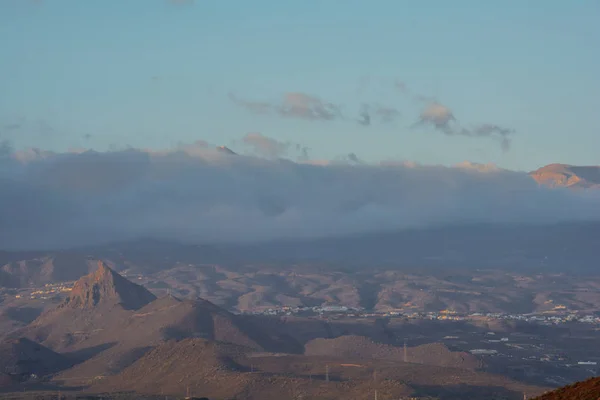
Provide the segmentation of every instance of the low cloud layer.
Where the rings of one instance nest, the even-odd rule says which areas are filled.
[[[451,168],[390,162],[378,165],[366,165],[354,154],[328,163],[304,162],[229,154],[199,141],[195,144],[164,151],[136,149],[107,152],[80,151],[60,154],[38,150],[0,154],[0,242],[4,249],[65,247],[145,237],[176,239],[198,242],[229,242],[266,240],[288,237],[314,237],[362,233],[383,230],[478,222],[517,223],[549,223],[562,221],[600,218],[598,191],[551,190],[539,187],[528,175],[485,166],[464,164]],[[247,140],[267,154],[274,155],[283,150],[257,136],[246,136]]]

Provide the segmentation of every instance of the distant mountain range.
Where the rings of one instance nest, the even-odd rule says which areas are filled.
[[[577,189],[588,188],[600,189],[600,166],[575,166],[563,164],[550,164],[530,173],[530,176],[539,183],[546,186],[556,188],[561,187],[565,187]]]
[[[574,273],[595,271],[598,266],[598,249],[600,245],[600,222],[582,222],[547,225],[502,225],[476,224],[425,229],[417,229],[328,238],[284,240],[246,245],[232,244],[198,245],[148,239],[66,250],[0,252],[0,287],[18,288],[37,287],[49,283],[75,280],[93,270],[95,260],[106,260],[119,270],[132,268],[146,275],[174,267],[175,263],[194,264],[246,265],[260,263],[334,263],[349,268],[388,266],[397,269],[418,267],[445,268],[490,268],[506,270],[523,269],[527,271],[570,271]]]

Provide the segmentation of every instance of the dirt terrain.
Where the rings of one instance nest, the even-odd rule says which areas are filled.
[[[6,392],[28,387],[44,390],[50,387],[63,391],[83,390],[89,393],[123,393],[183,395],[189,391],[214,399],[269,399],[293,398],[332,399],[346,398],[369,399],[376,390],[382,399],[413,395],[452,399],[466,394],[476,399],[492,395],[507,399],[520,398],[523,392],[542,393],[546,388],[520,382],[478,370],[478,358],[462,352],[454,352],[440,343],[407,347],[408,363],[401,359],[404,349],[373,340],[372,336],[332,336],[334,328],[318,329],[309,334],[291,335],[289,330],[303,325],[301,319],[291,323],[269,325],[259,316],[241,316],[233,314],[206,300],[182,300],[170,295],[157,298],[146,289],[124,278],[100,261],[97,270],[76,282],[70,294],[54,309],[48,310],[26,326],[10,333],[4,349],[9,365],[3,366],[2,381]],[[353,327],[356,332],[382,329],[381,337],[385,338],[385,325],[375,322]],[[24,355],[29,348],[35,348],[39,359],[27,358],[23,362],[14,354]]]

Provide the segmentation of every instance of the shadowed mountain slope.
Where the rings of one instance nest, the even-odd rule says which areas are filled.
[[[67,368],[71,365],[67,358],[43,346],[28,339],[22,338],[17,339],[7,339],[0,343],[0,373],[8,374],[25,375],[35,374],[40,376],[56,372],[63,369]]]

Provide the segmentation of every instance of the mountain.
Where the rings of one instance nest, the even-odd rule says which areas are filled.
[[[123,277],[105,265],[102,261],[98,261],[98,269],[94,272],[78,280],[73,287],[70,295],[65,301],[62,307],[78,308],[87,308],[96,307],[102,305],[119,305],[125,309],[132,310],[138,309],[155,300],[155,296],[142,286],[133,283]]]
[[[530,176],[540,184],[553,188],[562,187],[574,188],[578,189],[585,188],[600,188],[600,166],[575,166],[563,164],[550,164],[530,173]]]
[[[0,374],[27,375],[35,374],[41,376],[56,372],[66,368],[71,365],[67,358],[37,343],[25,338],[3,340],[0,344]]]
[[[600,397],[600,377],[596,377],[580,382],[560,388],[551,392],[546,393],[541,396],[535,398],[534,400],[598,400]]]
[[[83,376],[112,375],[120,372],[157,346],[169,340],[183,340],[187,338],[202,338],[240,346],[255,351],[301,351],[301,346],[292,340],[280,338],[262,329],[260,325],[237,316],[204,299],[182,300],[170,295],[158,299],[146,289],[129,281],[99,261],[97,270],[76,282],[70,296],[57,308],[43,314],[26,327],[12,335],[22,335],[39,342],[54,350],[69,353],[71,358],[77,362],[76,366],[60,374],[60,378],[72,381]]]

